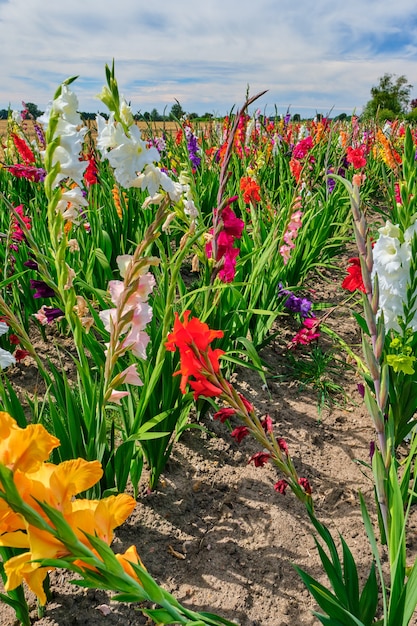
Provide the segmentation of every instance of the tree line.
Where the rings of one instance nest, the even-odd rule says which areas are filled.
[[[377,118],[381,121],[402,118],[417,122],[417,98],[411,99],[412,86],[404,75],[397,76],[396,74],[385,73],[370,90],[371,97],[364,107],[361,117],[365,119],[373,119]],[[134,116],[135,121],[157,122],[173,120],[180,120],[185,116],[189,119],[196,119],[207,121],[214,118],[213,113],[205,113],[202,117],[195,113],[186,113],[177,100],[171,107],[169,114],[160,114],[155,107],[151,111],[137,112]],[[37,119],[43,113],[35,103],[27,102],[26,107],[30,118]],[[96,113],[81,112],[82,119],[87,120],[95,119]],[[0,109],[0,119],[8,119],[9,109]],[[337,120],[350,119],[345,112],[333,118]],[[297,113],[292,115],[292,121],[301,121],[301,116]],[[106,117],[106,113],[101,114]]]

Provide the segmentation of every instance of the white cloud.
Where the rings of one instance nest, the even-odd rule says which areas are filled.
[[[147,0],[72,0],[64,6],[63,0],[10,0],[0,3],[0,35],[2,63],[0,69],[0,107],[19,107],[21,99],[35,102],[43,109],[62,80],[74,74],[81,77],[75,85],[82,110],[98,110],[101,105],[94,97],[104,83],[104,64],[115,60],[120,90],[132,103],[134,110],[169,109],[177,98],[188,111],[224,113],[243,102],[248,84],[252,94],[263,89],[270,90],[259,103],[260,108],[278,106],[280,113],[291,104],[293,112],[327,112],[332,106],[336,112],[358,110],[369,98],[370,88],[383,73],[405,74],[411,83],[415,82],[415,63],[417,55],[417,11],[414,0],[399,0],[395,3],[384,0],[350,1],[332,0],[258,0],[257,4],[236,0],[181,0],[151,4]]]

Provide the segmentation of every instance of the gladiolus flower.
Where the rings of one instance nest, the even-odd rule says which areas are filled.
[[[167,336],[166,349],[173,352],[177,348],[181,351],[189,348],[194,345],[198,351],[203,352],[207,350],[210,344],[214,339],[223,337],[224,333],[220,330],[211,330],[206,323],[202,322],[196,317],[189,320],[191,311],[187,310],[183,316],[183,322],[180,321],[178,313],[175,314],[175,318],[173,331]]]
[[[22,472],[33,472],[37,470],[44,461],[48,458],[53,449],[59,446],[59,440],[55,437],[49,434],[41,424],[30,424],[24,429],[20,428],[15,421],[8,413],[0,412],[0,462],[14,472],[17,468]]]
[[[239,397],[248,413],[250,413],[254,412],[254,408],[252,404],[241,394],[239,392]]]
[[[307,155],[308,151],[312,149],[313,145],[312,136],[308,136],[303,139],[297,143],[293,150],[292,155],[293,159],[299,160],[303,158]]]
[[[276,492],[282,494],[280,495],[284,495],[286,494],[286,490],[288,486],[288,482],[284,479],[281,479],[274,484],[274,488]]]
[[[288,446],[284,438],[278,438],[277,441],[279,447],[287,456],[288,454]]]
[[[301,477],[298,481],[299,484],[304,490],[307,495],[311,495],[312,494],[312,490],[309,482],[308,479]]]
[[[246,204],[254,204],[261,201],[261,198],[259,193],[260,189],[259,185],[253,178],[249,177],[242,177],[240,181],[240,189],[243,193],[243,199]]]
[[[235,439],[237,443],[240,443],[249,433],[249,429],[245,426],[241,426],[237,427],[230,433],[231,437]]]
[[[11,133],[12,140],[20,156],[26,165],[29,165],[35,162],[35,158],[33,153],[31,149],[28,145],[25,140],[20,137],[15,133]]]
[[[122,554],[115,554],[116,558],[119,562],[123,568],[125,572],[135,580],[140,583],[140,581],[135,572],[131,564],[133,563],[140,566],[146,570],[146,569],[137,552],[136,546],[132,545]]]
[[[273,423],[271,418],[270,415],[267,414],[262,420],[261,418],[261,424],[263,428],[266,433],[272,433],[273,431]]]
[[[342,283],[342,287],[347,290],[351,292],[358,290],[365,293],[365,287],[363,281],[362,274],[359,257],[353,257],[348,260],[349,265],[347,269],[348,274],[345,278]]]
[[[357,148],[352,148],[350,145],[347,149],[347,154],[346,158],[348,162],[352,164],[355,169],[359,169],[365,167],[366,163],[366,159],[364,156],[365,146],[361,146]]]
[[[47,285],[44,281],[40,280],[30,279],[30,287],[35,290],[33,297],[36,298],[47,298],[55,296],[54,290]]]
[[[262,452],[257,452],[259,453],[255,453],[249,460],[248,463],[253,462],[256,468],[257,467],[261,467],[265,465],[269,460],[271,458],[271,454],[270,453]]]
[[[22,349],[16,349],[13,355],[17,363],[25,359],[30,354],[29,351]]]
[[[115,404],[121,405],[121,399],[130,395],[128,391],[122,391],[112,390],[109,400],[109,402],[111,402]]]
[[[40,168],[33,166],[18,164],[12,165],[5,165],[4,167],[14,176],[18,178],[24,178],[32,182],[43,182],[46,176],[46,171],[42,168]]]
[[[189,319],[190,311],[185,311],[184,316],[184,322],[180,321],[176,312],[173,332],[169,333],[165,346],[168,351],[174,351],[178,347],[180,354],[180,369],[174,375],[182,375],[180,386],[182,393],[186,393],[186,385],[190,384],[194,392],[195,399],[202,395],[209,397],[221,396],[223,389],[207,379],[220,371],[219,357],[225,352],[219,349],[212,350],[210,344],[216,337],[223,337],[223,331],[210,330],[207,324],[202,322],[197,318]],[[189,380],[191,375],[197,380]]]
[[[218,419],[221,423],[225,423],[231,417],[236,414],[236,410],[232,408],[226,407],[225,407],[216,412],[213,416],[213,419],[216,420]]]
[[[307,345],[320,336],[320,332],[317,330],[319,325],[319,321],[314,318],[306,318],[303,322],[303,327],[299,330],[291,341],[290,347],[294,347],[297,345]]]

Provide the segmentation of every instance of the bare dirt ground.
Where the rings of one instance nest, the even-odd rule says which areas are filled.
[[[208,413],[202,421],[208,432],[189,430],[175,447],[170,461],[156,491],[147,495],[145,473],[143,477],[143,492],[131,517],[117,531],[113,549],[118,552],[135,543],[149,572],[183,604],[195,610],[209,610],[245,626],[311,626],[320,622],[311,613],[317,607],[292,566],[297,564],[325,583],[313,540],[312,527],[302,506],[289,491],[285,497],[274,492],[273,485],[279,477],[272,465],[257,469],[246,461],[258,449],[255,443],[246,439],[239,445],[231,438],[225,426],[212,420]],[[264,387],[258,375],[244,368],[236,372],[236,384],[262,414],[269,413],[274,420],[276,433],[285,437],[299,474],[308,478],[312,485],[317,517],[329,527],[336,539],[341,532],[354,554],[361,575],[367,575],[372,560],[360,514],[358,495],[361,491],[373,512],[372,480],[358,461],[368,462],[373,430],[357,390],[360,379],[351,363],[342,353],[331,380],[342,389],[319,415],[317,409],[317,392],[289,375],[286,346],[294,330],[284,320],[281,335],[261,355],[268,366],[268,388]],[[79,588],[69,583],[71,576],[62,570],[51,574],[52,600],[40,620],[33,609],[33,621],[37,626],[104,625],[148,624],[138,606],[115,603],[107,593]],[[327,321],[351,346],[360,341],[356,324],[346,308],[339,307]],[[339,278],[324,280],[314,297],[321,302],[336,303],[344,297]],[[14,624],[13,614],[7,606],[0,606],[0,625],[7,626]],[[324,333],[318,341],[324,351],[332,345]],[[410,526],[416,529],[417,519],[414,511]],[[19,381],[24,387],[25,371],[21,371]]]

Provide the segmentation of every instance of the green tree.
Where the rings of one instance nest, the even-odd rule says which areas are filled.
[[[36,104],[29,102],[26,103],[26,108],[30,116],[34,118],[35,119],[41,116],[43,113],[38,107]]]
[[[171,118],[180,120],[185,114],[184,109],[183,111],[182,107],[178,101],[176,101],[176,103],[172,105],[170,115]]]
[[[392,112],[393,117],[400,115],[406,111],[410,98],[410,93],[413,87],[404,75],[398,76],[394,74],[387,73],[379,78],[379,83],[371,88],[371,98],[366,105],[364,109],[364,117],[374,117],[379,111],[384,110],[385,114],[388,111]]]

